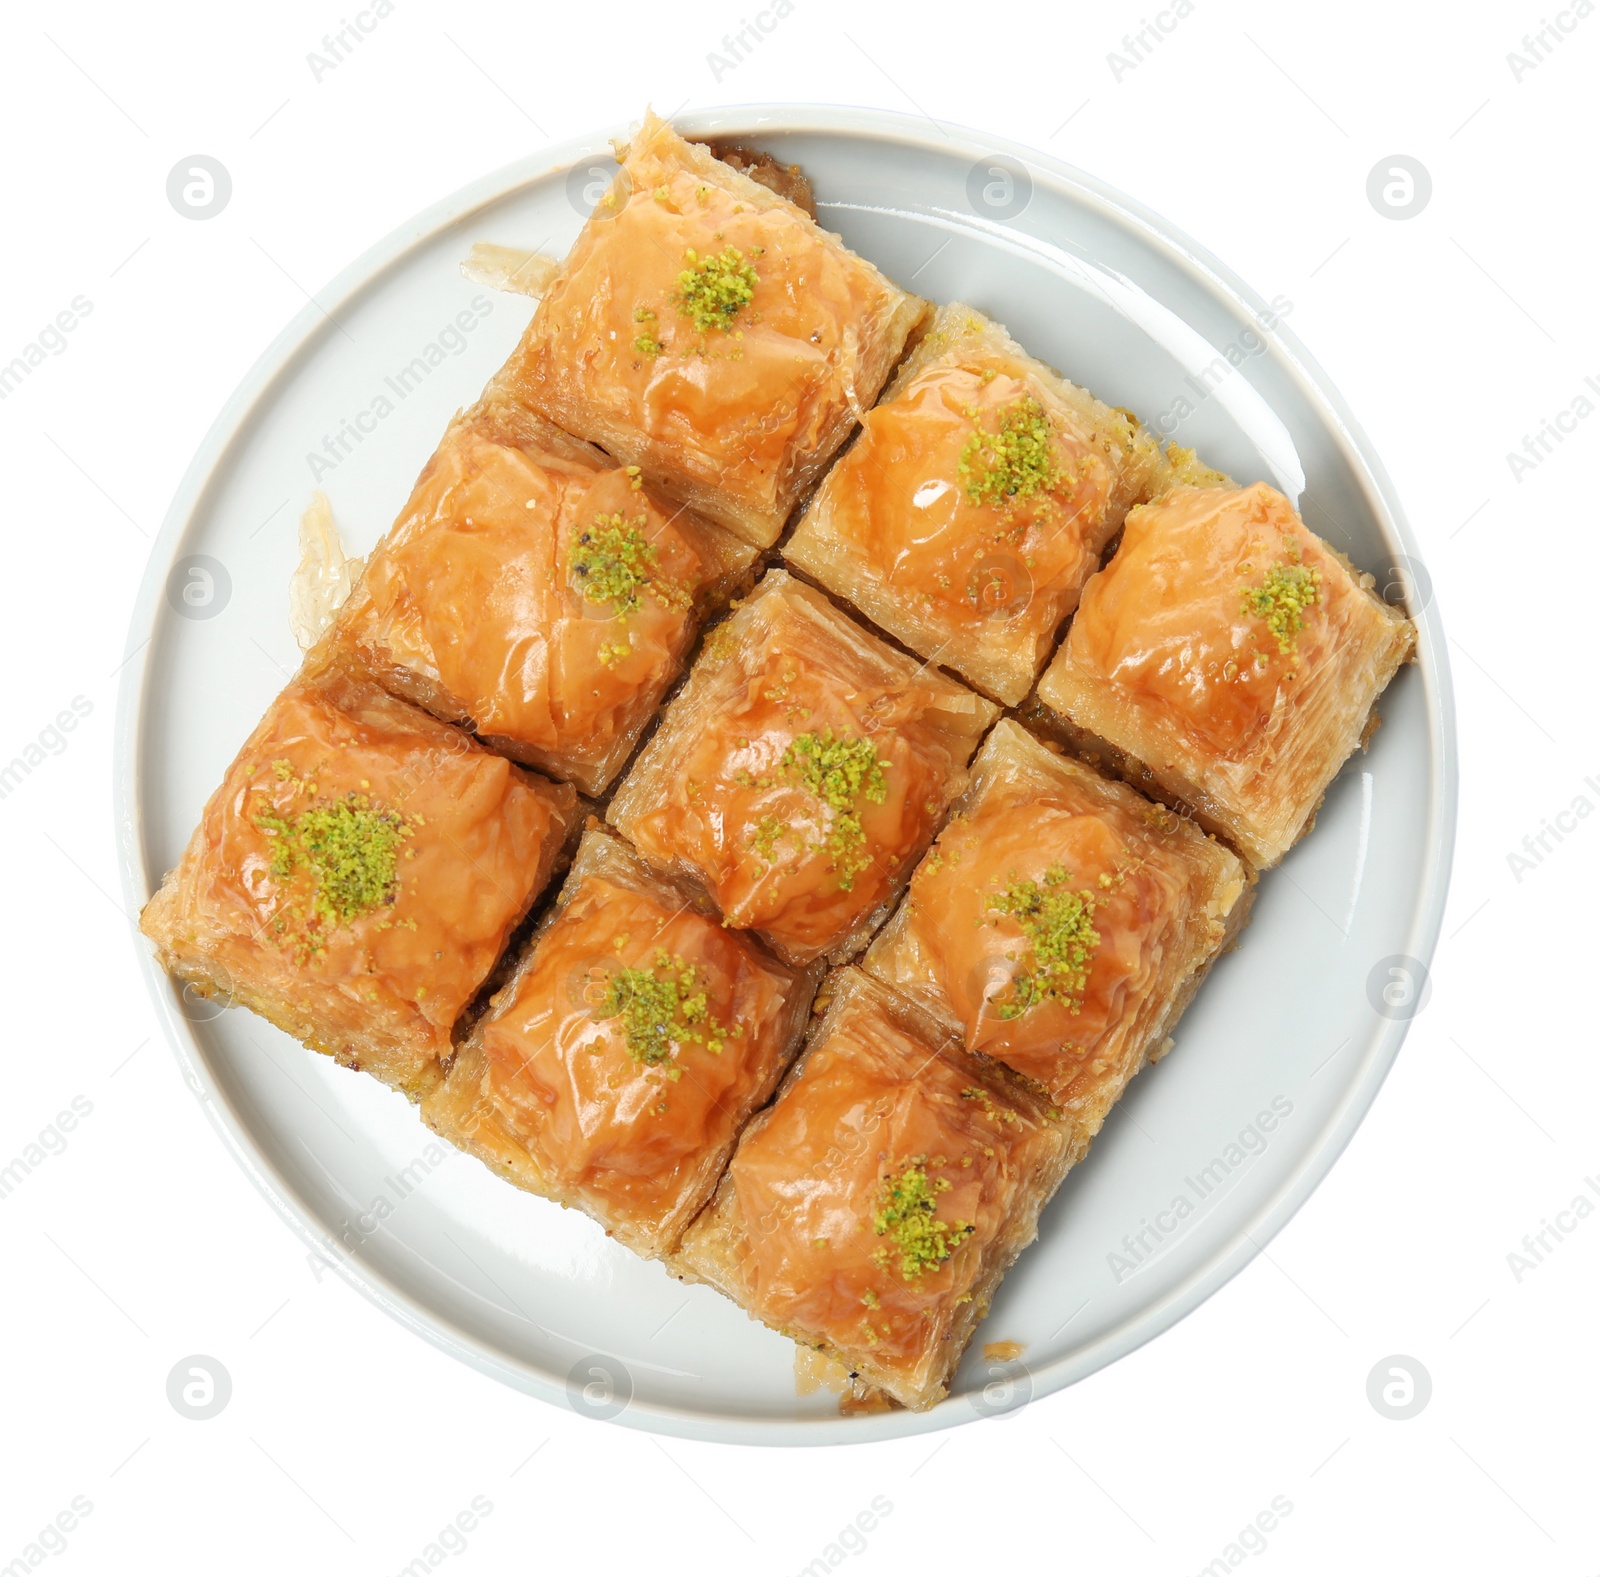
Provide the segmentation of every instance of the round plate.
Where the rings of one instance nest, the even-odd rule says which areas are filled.
[[[1087,1375],[1171,1325],[1245,1265],[1323,1178],[1372,1101],[1414,1012],[1444,905],[1456,807],[1453,720],[1441,627],[1388,481],[1337,394],[1265,304],[1202,250],[1129,200],[1037,152],[895,115],[844,109],[746,107],[684,117],[687,134],[739,138],[801,165],[815,183],[822,222],[903,285],[937,301],[961,298],[997,316],[1030,350],[1111,403],[1128,407],[1243,480],[1268,479],[1299,500],[1310,526],[1387,584],[1403,585],[1421,625],[1419,657],[1384,697],[1384,726],[1332,787],[1312,835],[1265,881],[1241,949],[1222,961],[1180,1025],[1175,1053],[1136,1082],[1044,1216],[1040,1237],[1007,1279],[940,1407],[843,1418],[829,1391],[798,1395],[792,1346],[707,1289],[686,1287],[611,1242],[585,1217],[522,1194],[436,1142],[403,1098],[304,1049],[247,1012],[186,1003],[151,960],[146,974],[183,1071],[240,1163],[283,1214],[340,1272],[402,1323],[487,1373],[581,1412],[675,1435],[782,1444],[876,1439],[941,1428],[1016,1405]],[[599,134],[513,165],[424,213],[337,278],[269,349],[219,416],[172,503],[136,605],[120,706],[116,796],[126,894],[140,906],[179,853],[234,752],[299,659],[286,619],[298,513],[321,486],[354,548],[364,552],[391,522],[455,408],[469,403],[517,340],[532,304],[468,284],[457,266],[477,239],[565,253],[614,164]],[[1020,1343],[1020,1360],[986,1362],[984,1343]]]

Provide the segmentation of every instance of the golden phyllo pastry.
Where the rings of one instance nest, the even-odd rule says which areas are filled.
[[[586,833],[557,902],[423,1110],[432,1127],[518,1186],[588,1213],[627,1246],[650,1258],[668,1253],[713,1191],[746,1119],[770,1097],[794,1054],[807,1019],[817,971],[799,972],[774,959],[751,937],[723,928],[710,905],[654,872],[616,836],[597,828]]]
[[[751,549],[680,506],[667,506],[597,450],[524,413],[510,418],[486,405],[453,425],[310,662],[353,666],[443,719],[468,723],[497,750],[598,794],[608,786],[678,673],[704,610],[750,566]]]
[[[1173,812],[1053,751],[1012,721],[999,723],[974,761],[972,783],[937,842],[913,875],[905,900],[862,963],[961,1037],[969,1049],[997,1058],[1045,1087],[1086,1143],[1134,1074],[1163,1051],[1176,1021],[1212,963],[1237,934],[1248,910],[1254,880],[1234,853]]]
[[[1070,1134],[1041,1092],[994,1063],[972,1057],[869,975],[848,968],[830,978],[831,1001],[774,1104],[749,1125],[711,1206],[689,1230],[672,1269],[714,1286],[768,1325],[843,1362],[855,1375],[909,1408],[927,1408],[945,1396],[956,1363],[1009,1265],[1036,1235],[1039,1214],[1073,1158]]]
[[[332,674],[292,682],[269,709],[209,801],[183,858],[142,912],[141,928],[156,944],[162,965],[201,994],[248,1006],[309,1046],[417,1097],[436,1081],[458,1019],[495,966],[512,932],[547,883],[579,815],[575,791],[528,773],[364,680]]]
[[[997,707],[890,647],[803,583],[774,570],[730,619],[713,629],[687,680],[609,807],[608,817],[650,861],[689,876],[708,889],[729,925],[757,930],[783,956],[800,964],[824,955],[837,962],[863,945],[966,782],[965,768]]]
[[[1089,582],[1063,647],[1039,684],[1038,697],[1064,721],[1076,744],[1105,753],[1135,783],[1190,809],[1206,828],[1225,837],[1257,868],[1271,867],[1308,829],[1327,787],[1375,722],[1374,703],[1414,647],[1415,628],[1374,593],[1372,580],[1306,528],[1286,497],[1259,482],[1245,488],[1179,488],[1129,514],[1121,546],[1109,565]]]
[[[1079,594],[1131,506],[1149,496],[1169,470],[1155,440],[1127,413],[1109,408],[1025,353],[1001,328],[968,306],[945,305],[880,402],[866,416],[859,436],[826,477],[784,550],[785,557],[923,656],[954,669],[991,696],[1014,706],[1029,692]]]
[[[544,293],[524,339],[491,388],[643,470],[644,478],[760,547],[775,541],[793,507],[874,401],[927,305],[902,291],[791,202],[681,136],[651,113],[621,154],[622,168]]]

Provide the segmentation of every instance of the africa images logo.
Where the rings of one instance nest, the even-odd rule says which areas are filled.
[[[1279,1125],[1293,1113],[1293,1102],[1280,1094],[1214,1156],[1183,1178],[1184,1188],[1165,1206],[1140,1219],[1138,1228],[1124,1235],[1118,1249],[1105,1256],[1115,1282],[1121,1284],[1152,1260],[1180,1234],[1187,1222],[1214,1201],[1267,1146]]]

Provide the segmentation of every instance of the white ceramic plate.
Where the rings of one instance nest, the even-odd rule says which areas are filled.
[[[1361,1119],[1399,1048],[1441,917],[1455,820],[1453,721],[1441,628],[1388,482],[1342,403],[1288,332],[1262,333],[1267,304],[1156,217],[1072,169],[1028,150],[905,117],[853,109],[729,109],[685,118],[689,134],[739,137],[802,165],[815,182],[823,222],[901,283],[935,300],[963,299],[996,314],[1029,349],[1112,403],[1133,408],[1241,479],[1269,479],[1300,500],[1309,524],[1386,583],[1406,583],[1422,627],[1419,661],[1394,684],[1371,752],[1351,762],[1330,793],[1314,833],[1264,884],[1242,949],[1222,962],[1180,1026],[1176,1053],[1137,1081],[1044,1217],[1040,1239],[1009,1276],[943,1404],[931,1412],[841,1418],[828,1392],[797,1396],[793,1347],[705,1288],[687,1288],[613,1244],[586,1218],[516,1192],[471,1159],[441,1150],[404,1099],[305,1050],[247,1012],[186,1003],[152,962],[148,979],[182,1069],[240,1163],[295,1228],[380,1306],[436,1344],[515,1386],[582,1412],[672,1434],[767,1444],[864,1440],[941,1428],[1018,1404],[1087,1375],[1179,1320],[1246,1263],[1319,1183]],[[347,537],[363,552],[391,522],[453,410],[470,401],[516,341],[532,305],[467,284],[457,266],[477,239],[565,252],[613,163],[599,134],[516,164],[423,213],[336,279],[269,349],[219,417],[183,482],[157,542],[132,623],[119,722],[117,801],[126,895],[140,906],[179,852],[231,757],[298,659],[286,617],[298,515],[315,485],[328,491]],[[984,1343],[1020,1342],[1020,1361],[987,1363]]]

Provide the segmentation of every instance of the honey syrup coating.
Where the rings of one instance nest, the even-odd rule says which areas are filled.
[[[1170,812],[1052,752],[1013,722],[998,725],[975,762],[973,787],[913,876],[903,906],[867,954],[865,966],[962,1032],[967,1048],[992,1056],[1038,1082],[1091,1136],[1126,1082],[1159,1048],[1204,972],[1242,924],[1251,898],[1247,872],[1237,857]]]
[[[713,1190],[749,1114],[769,1099],[799,1046],[819,971],[792,970],[747,936],[722,926],[707,900],[650,868],[622,839],[591,822],[560,893],[523,949],[513,972],[467,1037],[443,1084],[424,1101],[423,1116],[437,1131],[521,1188],[586,1212],[631,1249],[650,1258],[668,1254]]]
[[[1260,739],[1279,701],[1310,675],[1337,635],[1337,602],[1344,571],[1321,541],[1305,528],[1283,494],[1260,484],[1225,496],[1216,490],[1184,490],[1133,520],[1113,561],[1069,633],[1070,653],[1082,670],[1104,679],[1168,729],[1192,737],[1217,756],[1239,756]],[[1248,594],[1275,570],[1297,569],[1310,584],[1311,601],[1300,607],[1293,635],[1278,640]]]
[[[769,1089],[782,1062],[784,1007],[792,979],[761,959],[744,939],[688,907],[672,913],[644,894],[598,875],[584,879],[540,942],[535,960],[482,1030],[486,1093],[503,1120],[560,1190],[602,1201],[611,1213],[647,1226],[671,1221],[710,1155],[730,1141],[753,1102]],[[639,1032],[639,1020],[654,1011],[667,1027],[653,1038]]]
[[[541,301],[525,338],[499,379],[499,387],[563,427],[603,446],[711,517],[762,547],[775,540],[799,492],[826,462],[876,395],[925,309],[789,202],[680,138],[668,124],[650,115],[623,154],[623,173],[603,197]]]
[[[952,1369],[1004,1270],[1035,1233],[1037,1216],[1070,1160],[1069,1140],[1052,1109],[1023,1083],[966,1053],[906,1014],[904,1002],[854,969],[833,976],[835,996],[797,1069],[770,1108],[749,1125],[714,1204],[685,1238],[681,1266],[718,1284],[757,1318],[838,1356],[857,1374],[910,1407],[928,1406],[944,1393]]]
[[[819,489],[784,551],[787,558],[928,658],[945,663],[1007,705],[1022,701],[1126,511],[1171,473],[1155,442],[1128,414],[1106,407],[1029,356],[998,326],[966,306],[941,307],[933,326]]]
[[[713,633],[709,651],[607,814],[649,860],[689,869],[706,886],[729,924],[758,930],[787,956],[802,962],[844,946],[892,895],[964,781],[964,767],[994,707],[887,648],[802,584],[774,571],[735,618]]]
[[[1412,650],[1415,634],[1408,620],[1373,596],[1370,583],[1306,527],[1283,494],[1261,482],[1245,488],[1180,488],[1130,514],[1119,549],[1109,565],[1089,582],[1065,642],[1039,686],[1039,697],[1057,712],[1148,768],[1156,783],[1195,810],[1207,826],[1224,834],[1258,867],[1271,866],[1305,829],[1329,781],[1364,736],[1374,700]]]
[[[365,682],[339,676],[292,682],[274,703],[212,797],[182,859],[140,919],[167,967],[254,1008],[306,1042],[412,1090],[450,1049],[452,1029],[548,877],[577,810],[574,792],[536,778]]]
[[[352,661],[395,691],[445,717],[465,721],[511,756],[573,781],[587,793],[602,792],[679,671],[695,633],[702,600],[744,558],[732,540],[676,506],[664,506],[630,473],[542,423],[527,424],[520,443],[504,442],[491,423],[469,419],[456,422],[425,470],[395,527],[375,550],[353,595],[312,662]]]

